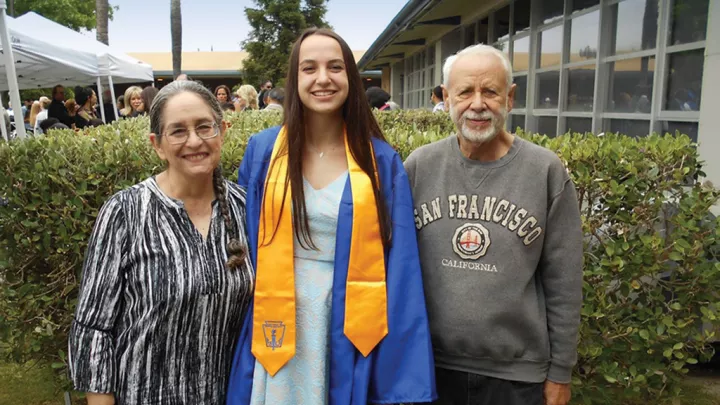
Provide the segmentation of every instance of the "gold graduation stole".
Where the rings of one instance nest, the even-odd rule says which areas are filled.
[[[296,307],[293,245],[294,241],[291,207],[291,187],[285,189],[288,167],[287,134],[284,126],[280,131],[273,148],[270,167],[267,174],[259,224],[255,296],[253,318],[252,353],[270,375],[274,376],[296,353]],[[348,339],[366,357],[388,332],[387,313],[387,296],[384,254],[376,203],[371,181],[354,159],[350,151],[345,133],[345,144],[353,201],[353,220],[346,292],[344,332]]]

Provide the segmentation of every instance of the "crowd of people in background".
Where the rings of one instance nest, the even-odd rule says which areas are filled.
[[[116,99],[117,104],[113,105],[111,91],[107,89],[103,92],[103,105],[99,105],[97,94],[93,88],[78,86],[74,88],[74,98],[66,99],[64,86],[58,85],[52,89],[51,99],[44,96],[36,100],[26,99],[20,109],[27,134],[45,134],[50,129],[81,129],[110,123],[118,119],[131,118],[148,115],[152,103],[159,90],[152,85],[144,87],[132,86]],[[267,80],[256,89],[253,85],[247,84],[239,85],[234,91],[226,85],[219,85],[214,90],[214,95],[224,112],[236,112],[260,110],[282,112],[286,91],[280,87],[274,87],[272,81]],[[381,87],[371,86],[366,89],[365,95],[372,110],[387,111],[400,109],[399,105],[391,100],[391,95]],[[446,112],[442,86],[437,86],[431,91],[432,112]],[[14,116],[12,108],[8,108],[5,121],[9,134]],[[187,74],[180,74],[175,81],[192,80]]]

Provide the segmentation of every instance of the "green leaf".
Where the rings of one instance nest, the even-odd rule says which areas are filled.
[[[639,333],[639,334],[643,339],[648,340],[649,338],[649,334],[647,330],[641,330]]]

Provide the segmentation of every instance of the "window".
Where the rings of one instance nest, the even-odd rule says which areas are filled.
[[[495,13],[495,36],[494,34],[495,41],[503,41],[509,39],[510,13],[510,7],[506,6]]]
[[[537,133],[553,137],[557,136],[557,117],[544,116],[540,116],[538,119],[538,126]]]
[[[610,93],[607,107],[608,111],[617,112],[621,112],[650,113],[653,90],[653,82],[655,59],[654,57],[645,57],[618,61],[610,63]]]
[[[537,96],[535,102],[535,108],[541,109],[556,108],[558,107],[559,76],[560,71],[548,72],[537,74],[537,81],[538,85]]]
[[[488,20],[489,19],[485,18],[478,23],[478,34],[477,43],[486,44],[489,42],[488,37],[489,25]]]
[[[634,137],[641,137],[649,135],[649,121],[641,120],[633,120],[611,119],[608,130],[612,132]]]
[[[595,75],[595,64],[567,69],[568,85],[565,108],[568,111],[582,111],[589,112],[593,111]]]
[[[697,142],[698,132],[698,122],[674,122],[670,121],[668,122],[663,122],[662,127],[662,134],[669,133],[672,135],[676,135],[677,133],[689,136],[693,142]]]
[[[572,12],[580,12],[586,9],[588,9],[598,5],[600,1],[598,0],[572,0]]]
[[[513,34],[519,34],[525,32],[529,32],[530,24],[530,16],[531,0],[517,0],[514,4],[514,11],[513,9],[514,16],[513,20],[514,24]]]
[[[563,26],[559,26],[541,32],[540,39],[540,59],[538,67],[543,68],[560,65],[561,61],[561,53],[563,42]]]
[[[543,0],[541,1],[536,1],[535,3],[541,10],[540,14],[541,16],[540,24],[549,24],[562,18],[564,11],[564,0]]]
[[[657,36],[658,22],[658,0],[626,0],[611,6],[611,12],[613,16],[614,29],[615,35],[613,39],[613,54],[621,54],[651,49],[655,49]]]
[[[704,51],[700,49],[691,51],[675,53],[669,55],[667,72],[668,76],[664,106],[665,110],[695,111],[699,111],[700,105],[702,81],[704,57]]]
[[[523,129],[525,128],[525,115],[514,114],[510,114],[510,132],[515,133],[518,128]]]
[[[592,132],[592,118],[581,118],[569,117],[566,122],[567,124],[567,132],[572,133],[583,133]]]
[[[525,37],[514,41],[513,48],[513,58],[512,56],[513,71],[527,71],[529,67],[529,57],[530,41],[530,37]]]
[[[568,62],[577,62],[595,59],[597,58],[598,37],[598,33],[600,17],[600,10],[572,19],[570,23],[571,29],[569,56]]]
[[[518,76],[514,77],[514,83],[516,86],[514,97],[514,108],[526,108],[527,88],[527,76],[522,76]]]
[[[709,0],[675,0],[672,9],[671,32],[670,45],[689,43],[705,40],[708,18]]]

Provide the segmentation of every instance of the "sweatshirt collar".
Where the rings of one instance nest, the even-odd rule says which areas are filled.
[[[516,135],[514,135],[513,143],[507,153],[497,160],[484,162],[470,159],[464,156],[459,146],[459,141],[458,137],[461,136],[457,133],[450,137],[449,136],[449,141],[453,150],[453,153],[462,163],[476,167],[480,167],[489,169],[501,167],[512,161],[517,155],[525,141]]]

